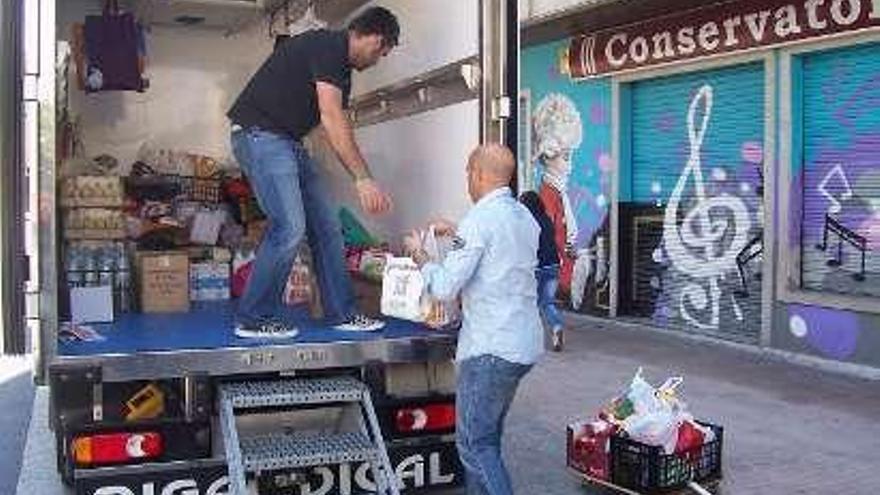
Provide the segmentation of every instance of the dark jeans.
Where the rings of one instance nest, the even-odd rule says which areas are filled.
[[[530,370],[532,366],[513,363],[492,355],[484,355],[463,360],[458,366],[456,409],[456,430],[458,452],[465,469],[468,495],[509,495],[513,493],[509,476],[501,456],[501,442],[504,421],[521,379]]]

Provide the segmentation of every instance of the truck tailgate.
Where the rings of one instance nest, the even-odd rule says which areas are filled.
[[[177,376],[181,373],[202,373],[212,375],[332,367],[359,366],[372,362],[408,362],[449,359],[454,351],[455,332],[433,330],[416,323],[387,318],[386,328],[376,332],[350,332],[335,330],[328,323],[304,318],[299,325],[300,333],[295,338],[266,340],[237,338],[233,333],[234,317],[234,304],[229,302],[199,304],[188,313],[162,315],[133,313],[121,315],[112,323],[92,325],[106,340],[89,342],[61,342],[54,365],[75,364],[88,364],[102,366],[105,379],[135,379],[139,377]]]

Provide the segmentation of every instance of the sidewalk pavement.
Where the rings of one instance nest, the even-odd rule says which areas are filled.
[[[717,344],[691,340],[623,324],[573,317],[563,354],[548,353],[522,383],[508,419],[505,432],[505,455],[518,495],[596,494],[604,492],[581,486],[565,469],[565,425],[574,420],[592,417],[599,407],[627,385],[640,365],[651,382],[658,385],[669,376],[681,375],[685,378],[680,390],[695,416],[725,426],[724,479],[717,492],[724,495],[797,494],[874,495],[880,493],[880,382],[851,378],[782,362],[778,359]]]

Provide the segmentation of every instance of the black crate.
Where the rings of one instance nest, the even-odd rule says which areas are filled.
[[[616,485],[646,494],[657,494],[670,492],[685,487],[688,481],[705,482],[720,479],[722,472],[723,427],[701,422],[701,425],[711,428],[715,435],[715,439],[700,446],[680,453],[666,454],[662,447],[648,445],[620,436],[612,436],[610,444],[611,466],[611,482]]]

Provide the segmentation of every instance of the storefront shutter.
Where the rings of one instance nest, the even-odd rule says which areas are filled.
[[[800,95],[795,91],[795,111],[794,134],[801,128],[800,161],[795,161],[795,188],[801,192],[802,212],[800,231],[802,285],[804,289],[845,294],[880,297],[880,44],[875,43],[828,51],[806,54],[795,61],[795,88],[801,87]],[[800,106],[802,110],[797,120],[797,110]]]
[[[757,341],[760,329],[761,313],[762,183],[765,81],[762,63],[754,63],[635,82],[625,90],[624,149],[628,150],[630,171],[623,174],[635,215],[626,223],[633,231],[620,233],[622,241],[632,253],[631,279],[633,296],[638,304],[650,304],[650,316],[656,324],[743,341]],[[688,122],[689,110],[694,120],[691,126]],[[667,212],[674,221],[666,225]]]

